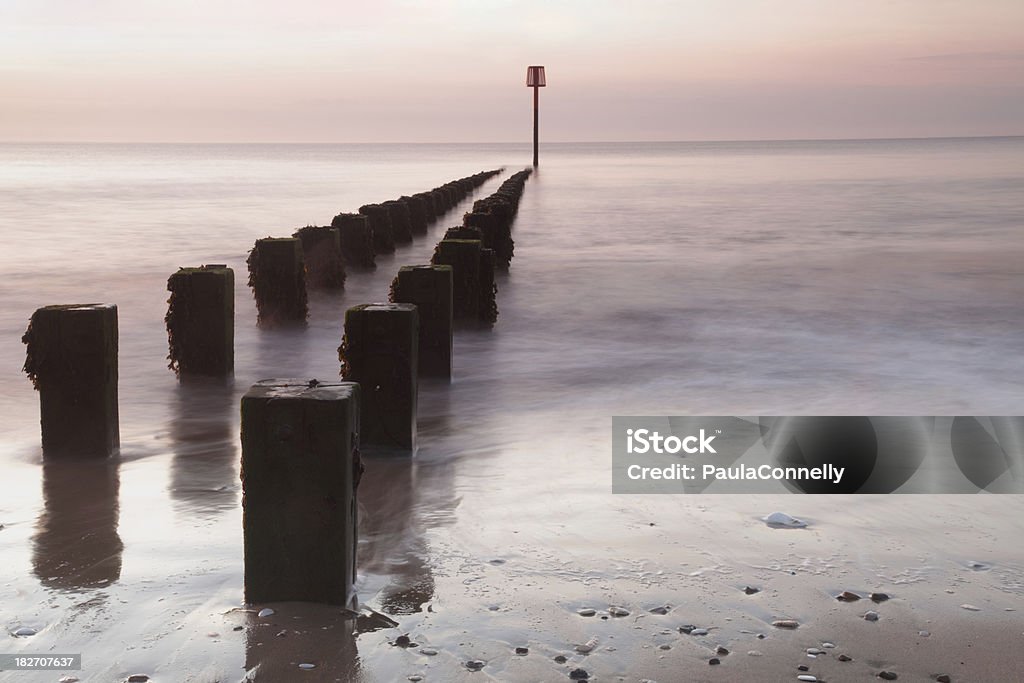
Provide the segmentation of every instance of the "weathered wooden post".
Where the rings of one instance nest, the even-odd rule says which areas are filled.
[[[420,376],[451,377],[452,364],[453,319],[452,267],[445,265],[417,265],[402,267],[392,284],[391,302],[413,304],[417,307],[419,322],[418,366]]]
[[[359,213],[367,216],[371,226],[373,236],[375,253],[391,253],[395,251],[395,241],[389,212],[387,208],[377,204],[368,204],[359,208]]]
[[[351,382],[329,383],[288,379],[259,381],[242,397],[241,410],[245,601],[251,603],[286,601],[305,601],[354,606],[355,557],[357,542],[356,490],[362,469],[359,457],[360,388]]]
[[[468,240],[477,240],[484,244],[484,239],[482,231],[478,228],[473,226],[463,225],[465,226],[455,226],[447,229],[443,238],[445,240],[461,239]]]
[[[412,231],[410,211],[408,207],[404,201],[394,200],[390,200],[381,204],[388,212],[391,221],[393,238],[396,244],[405,244],[412,241]]]
[[[301,240],[306,270],[307,286],[311,288],[338,289],[343,288],[346,276],[340,241],[340,230],[330,226],[305,226],[292,235]]]
[[[430,219],[428,216],[428,208],[426,200],[421,195],[414,195],[412,196],[404,196],[399,199],[405,203],[408,209],[410,217],[410,227],[412,235],[416,236],[426,234]]]
[[[48,305],[36,310],[22,339],[27,347],[24,369],[40,394],[42,448],[45,456],[107,457],[119,448],[118,399],[118,339],[117,306],[112,304]]]
[[[234,271],[224,265],[205,265],[197,268],[181,268],[168,279],[167,288],[170,294],[165,322],[167,327],[169,346],[169,367],[179,375],[225,375],[233,373],[234,353]]]
[[[450,265],[453,269],[453,312],[456,320],[478,320],[480,309],[480,252],[482,245],[479,240],[445,239],[437,244],[431,263],[435,265]]]
[[[497,286],[495,280],[495,253],[492,249],[482,248],[480,252],[479,275],[479,319],[485,323],[492,324],[497,321],[498,311],[496,300]]]
[[[433,192],[426,192],[418,193],[412,196],[421,199],[425,209],[428,225],[434,222],[438,216],[438,212]]]
[[[258,322],[262,325],[275,325],[291,323],[305,323],[308,311],[304,261],[301,241],[296,238],[265,238],[257,240],[247,259],[249,271],[249,286],[253,289],[258,311]]]
[[[375,256],[374,237],[369,218],[365,215],[357,213],[339,213],[332,221],[332,226],[339,230],[340,247],[344,258],[348,264],[367,268],[375,268]]]
[[[362,442],[388,449],[415,450],[416,428],[418,356],[418,313],[415,305],[401,303],[365,304],[351,308],[346,312],[342,345],[339,349],[343,379],[360,383],[362,393]]]

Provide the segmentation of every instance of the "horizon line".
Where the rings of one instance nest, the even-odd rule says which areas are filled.
[[[218,141],[152,141],[138,140],[116,141],[86,140],[82,141],[66,140],[0,140],[0,145],[223,145],[408,145],[531,145],[531,141],[435,141],[431,142],[417,141],[358,142],[350,141]],[[870,137],[800,138],[742,138],[655,140],[560,140],[542,141],[542,144],[659,144],[733,143],[793,142],[862,142],[907,141],[1022,138],[1024,133],[1012,134]]]

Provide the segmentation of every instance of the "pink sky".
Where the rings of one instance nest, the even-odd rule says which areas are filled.
[[[1024,3],[1019,0],[691,0],[514,2],[498,0],[363,3],[260,0],[3,0],[0,4],[0,141],[290,141],[303,142],[528,141],[531,123],[531,96],[524,83],[526,65],[546,64],[549,86],[541,94],[542,135],[545,140],[672,140],[1024,134]]]

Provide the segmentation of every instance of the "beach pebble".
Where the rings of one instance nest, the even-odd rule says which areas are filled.
[[[423,680],[423,676],[416,674],[415,674],[408,676],[406,679],[414,683],[417,683]]]
[[[68,676],[63,676],[59,679],[58,683],[77,683],[81,680],[74,676],[66,675]]]
[[[263,618],[271,616],[275,614],[275,610],[268,608],[264,608],[259,611],[257,615],[259,618]]]
[[[822,645],[823,648],[830,649],[834,648],[837,646],[833,643],[829,642],[823,642]]]
[[[694,628],[690,634],[694,636],[701,636],[708,635],[708,630],[704,628]]]
[[[746,595],[752,595],[760,592],[760,588],[749,586],[745,586],[743,590]]]
[[[598,639],[596,637],[592,637],[585,643],[576,645],[575,649],[577,652],[585,654],[590,652],[596,647],[598,643]]]
[[[852,661],[851,657],[845,654],[842,654],[838,655],[837,660],[841,662],[847,662]]]
[[[929,631],[925,630],[920,630],[917,634],[921,637],[928,637],[931,635]]]
[[[126,679],[127,683],[145,683],[149,680],[149,676],[144,674],[133,674]]]
[[[802,674],[797,676],[797,680],[800,681],[813,683],[817,681],[817,678],[813,675],[806,674]]]
[[[564,655],[558,655],[553,658],[556,663],[566,663],[567,659]]]
[[[437,650],[430,648],[424,648],[420,650],[420,653],[426,656],[434,656],[438,654]]]
[[[880,592],[873,592],[869,594],[869,599],[876,603],[880,603],[888,600],[891,598],[888,594]]]
[[[621,607],[614,606],[609,608],[608,612],[611,616],[616,617],[624,617],[629,615],[631,613],[629,611]]]
[[[991,569],[991,565],[987,563],[972,560],[967,563],[968,568],[977,571],[982,571],[986,570]]]
[[[591,608],[582,608],[577,611],[577,615],[585,617],[591,617],[596,614],[596,610]]]
[[[877,674],[878,678],[885,680],[897,680],[898,676],[895,672],[887,671],[882,671]]]
[[[23,626],[14,631],[12,635],[19,637],[24,637],[33,636],[37,634],[37,630],[33,628]]]
[[[400,647],[409,647],[411,644],[411,640],[407,634],[403,634],[398,636],[394,641],[393,645]]]
[[[660,606],[658,607],[652,608],[649,612],[656,615],[666,615],[670,610],[669,606]]]
[[[981,608],[978,607],[970,604],[962,604],[960,607],[965,610],[972,611],[981,611]]]
[[[669,650],[671,649],[671,645],[667,644],[663,644],[658,647],[662,650]]]
[[[837,600],[845,602],[852,602],[860,600],[861,596],[857,594],[850,591],[844,591],[835,597]]]
[[[939,683],[952,683],[952,678],[947,674],[938,674],[935,679]]]
[[[870,621],[874,622],[879,620],[879,614],[874,611],[868,611],[864,613],[863,617],[866,621]]]
[[[586,680],[590,677],[589,673],[585,670],[581,668],[573,669],[569,674],[569,678],[572,680]]]
[[[236,632],[244,630],[244,627],[240,625],[233,627],[233,631],[237,631]]]
[[[809,671],[809,667],[805,665],[800,665],[797,667],[798,671],[805,672]]]
[[[715,653],[721,656],[725,656],[729,654],[730,652],[728,649],[723,646],[718,646]]]
[[[713,666],[718,665],[722,662],[717,657],[713,657],[711,658],[710,658],[708,663]]]
[[[301,669],[306,670],[310,670],[314,669],[317,665],[310,663],[301,663],[297,665]]]
[[[806,653],[810,655],[818,655],[825,654],[824,650],[817,648],[812,647],[806,649]]]
[[[678,627],[678,632],[686,634],[691,634],[696,627],[695,625],[689,624]]]
[[[807,523],[782,512],[774,512],[761,519],[770,527],[777,528],[803,528],[807,526]]]
[[[751,650],[747,652],[748,657],[749,656],[758,657],[763,656],[763,652],[756,650]]]
[[[530,650],[526,647],[516,647],[515,650],[515,654],[517,655],[524,656],[528,654]]]
[[[759,633],[758,635],[757,633],[757,638],[762,640],[766,638],[766,637],[763,633]]]
[[[468,660],[465,664],[466,668],[472,671],[478,671],[482,669],[485,665],[484,661],[478,660]]]
[[[777,628],[788,629],[796,629],[799,625],[798,621],[790,619],[784,619],[780,620],[776,620],[772,622],[772,626]]]

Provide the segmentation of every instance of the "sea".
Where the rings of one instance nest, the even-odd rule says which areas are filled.
[[[0,626],[40,631],[0,648],[8,652],[81,652],[97,681],[146,670],[157,680],[256,680],[262,670],[306,659],[341,672],[323,680],[401,680],[443,662],[398,654],[386,643],[413,629],[454,661],[483,659],[498,681],[545,675],[501,649],[522,642],[550,654],[568,648],[558,630],[585,604],[673,599],[671,591],[717,572],[741,582],[747,572],[816,571],[823,554],[796,557],[785,543],[755,549],[741,540],[778,506],[847,529],[872,527],[889,553],[884,562],[865,546],[848,557],[864,576],[907,578],[931,552],[936,567],[973,560],[948,545],[951,514],[958,540],[1005,571],[988,574],[992,591],[1022,601],[1024,554],[1009,541],[1021,538],[1024,506],[1014,497],[989,496],[977,514],[973,497],[932,497],[880,502],[854,516],[822,497],[616,496],[611,493],[611,417],[620,415],[1022,415],[1024,394],[1024,137],[880,140],[596,143],[544,143],[514,224],[515,257],[498,279],[498,321],[491,330],[461,330],[455,338],[453,380],[421,385],[418,453],[368,463],[357,589],[366,608],[403,623],[399,630],[366,628],[346,644],[262,658],[259,651],[296,637],[266,632],[242,601],[239,398],[258,379],[290,377],[336,380],[344,311],[357,304],[385,301],[398,267],[428,262],[436,242],[472,205],[532,160],[528,144],[0,144]],[[256,239],[329,223],[332,216],[497,167],[506,170],[433,225],[428,235],[379,258],[374,272],[350,270],[343,292],[311,292],[308,327],[260,330],[244,262]],[[21,368],[26,354],[21,339],[33,310],[47,304],[106,302],[118,305],[121,452],[101,469],[60,470],[42,463],[37,395]],[[167,367],[166,280],[178,267],[226,263],[236,272],[235,373],[228,384],[181,384]],[[623,634],[622,657],[606,656],[608,674],[640,671],[640,647]],[[831,552],[843,556],[852,541],[836,533]]]

